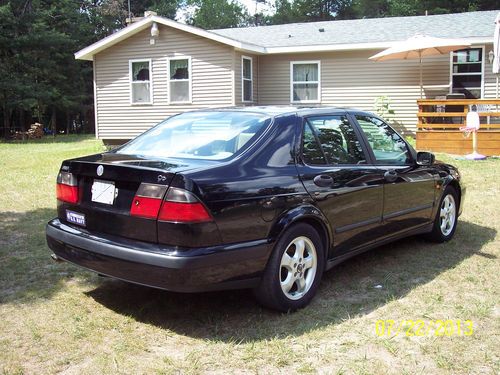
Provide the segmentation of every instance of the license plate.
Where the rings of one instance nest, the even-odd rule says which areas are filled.
[[[93,183],[91,191],[92,192],[92,196],[91,200],[94,202],[103,203],[103,204],[112,205],[114,201],[115,197],[115,187],[114,182],[110,181],[99,180],[95,179]]]
[[[70,210],[66,210],[66,217],[67,221],[84,227],[86,226],[85,215]]]

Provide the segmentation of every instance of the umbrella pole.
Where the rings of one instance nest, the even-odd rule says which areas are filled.
[[[422,70],[422,53],[423,52],[419,51],[419,55],[420,69],[420,97],[422,100],[423,96],[423,87]]]

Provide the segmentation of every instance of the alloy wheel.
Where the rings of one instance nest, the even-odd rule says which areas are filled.
[[[440,225],[441,231],[444,236],[448,236],[453,230],[455,224],[456,216],[456,206],[454,198],[451,194],[447,194],[443,200],[440,209]]]
[[[300,236],[291,241],[282,256],[280,264],[280,282],[281,288],[286,297],[292,300],[297,300],[303,297],[309,290],[313,284],[317,270],[317,254],[316,249],[312,241],[308,237]]]

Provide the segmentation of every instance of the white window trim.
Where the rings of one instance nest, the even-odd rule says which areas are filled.
[[[483,45],[479,46],[471,46],[464,49],[482,49],[482,59],[481,64],[482,62],[481,71],[481,97],[478,99],[483,99],[484,97],[485,75],[485,58],[486,60],[485,51],[485,47],[486,46]],[[453,72],[453,55],[454,51],[453,51],[449,53],[450,57],[450,65],[449,88],[449,93],[452,94],[453,92],[453,76],[455,75]],[[459,75],[476,75],[479,73],[463,73]]]
[[[133,59],[129,60],[129,90],[130,94],[129,98],[130,100],[130,104],[135,106],[140,105],[153,105],[153,82],[152,61],[151,57],[150,59],[145,58],[143,59]],[[135,81],[138,82],[149,82],[150,86],[150,102],[133,102],[133,94],[132,90],[133,82],[133,76],[132,63],[135,62],[148,62],[149,66],[149,81]]]
[[[168,104],[192,104],[192,71],[191,56],[175,56],[173,57],[167,57],[167,88]],[[182,60],[188,59],[188,73],[189,79],[178,79],[172,80],[170,77],[170,65],[171,61]],[[189,82],[188,86],[189,90],[189,99],[186,101],[171,101],[171,86],[170,84],[172,81],[177,82]]]
[[[254,102],[253,89],[253,58],[251,57],[242,55],[241,58],[241,89],[242,93],[241,99],[243,103],[252,103]],[[244,97],[244,82],[246,81],[250,81],[251,85],[251,99],[249,100],[245,100]],[[250,79],[244,77],[244,60],[249,60],[250,62]]]
[[[321,103],[321,60],[309,60],[307,61],[290,61],[290,103]],[[293,69],[294,65],[299,65],[303,64],[318,64],[318,81],[301,81],[293,82]],[[298,84],[311,84],[318,83],[318,100],[305,100],[293,101],[293,83]]]

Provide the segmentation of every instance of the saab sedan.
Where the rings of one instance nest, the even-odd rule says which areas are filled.
[[[103,275],[143,285],[179,292],[195,292],[226,289],[252,288],[258,301],[265,306],[281,311],[292,311],[307,305],[316,293],[323,273],[348,258],[406,236],[422,235],[436,242],[448,241],[453,237],[463,205],[465,191],[458,170],[450,165],[436,162],[433,153],[415,151],[387,122],[372,113],[340,108],[248,107],[187,112],[169,118],[122,146],[111,151],[64,161],[57,178],[57,217],[46,226],[46,239],[55,259],[70,262]]]

